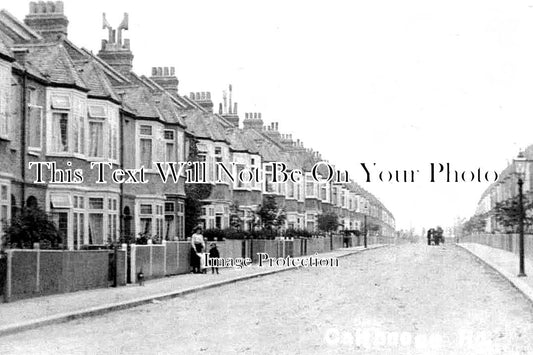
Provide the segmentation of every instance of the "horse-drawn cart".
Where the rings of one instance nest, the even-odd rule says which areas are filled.
[[[436,227],[438,228],[433,228],[429,229],[427,233],[427,237],[428,245],[439,245],[440,243],[444,243],[444,240],[443,231],[441,227]]]

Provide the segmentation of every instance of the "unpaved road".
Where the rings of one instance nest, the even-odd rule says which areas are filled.
[[[216,288],[167,301],[100,316],[38,329],[0,338],[0,354],[314,354],[360,353],[379,354],[533,354],[533,306],[504,280],[474,260],[469,254],[454,246],[403,245],[372,250],[341,259],[339,268],[305,268]]]

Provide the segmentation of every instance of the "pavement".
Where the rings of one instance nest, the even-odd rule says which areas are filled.
[[[525,261],[525,267],[526,277],[518,277],[519,269],[519,257],[514,253],[480,244],[474,243],[461,243],[456,244],[461,247],[477,258],[481,262],[491,268],[502,276],[531,302],[533,303],[533,268],[529,267],[533,264],[533,260],[526,258]]]
[[[241,281],[294,269],[298,267],[260,267],[256,264],[241,269],[235,268],[220,269],[220,274],[186,274],[146,281],[143,286],[135,285],[130,285],[122,287],[97,289],[40,297],[0,304],[0,336],[6,335],[44,326],[86,317],[94,316],[173,298],[208,289]],[[386,245],[370,245],[367,250],[363,247],[343,248],[331,252],[318,254],[321,257],[333,257],[340,258],[364,251],[379,248]]]

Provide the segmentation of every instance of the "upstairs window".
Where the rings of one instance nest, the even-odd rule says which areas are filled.
[[[168,162],[172,162],[176,161],[175,139],[175,131],[173,130],[165,130],[164,132],[165,146],[165,161]]]
[[[0,137],[8,139],[9,133],[9,107],[11,99],[11,70],[10,66],[0,65]]]
[[[104,123],[100,121],[89,121],[89,150],[88,155],[91,157],[104,157]]]
[[[29,131],[29,149],[36,149],[40,150],[42,146],[42,129],[43,111],[43,107],[39,103],[37,90],[31,88],[28,93],[29,97],[28,107]]]
[[[93,104],[88,106],[89,124],[89,149],[88,156],[93,157],[101,158],[105,157],[104,146],[104,133],[107,137],[108,133],[108,129],[105,129],[106,132],[104,132],[104,121],[107,117],[107,111],[105,105],[97,105]]]
[[[152,169],[153,155],[152,157],[153,151],[152,130],[152,126],[146,125],[141,125],[140,128],[139,155],[140,161],[140,165],[145,167],[147,169]]]
[[[64,153],[85,154],[86,124],[86,119],[87,113],[85,100],[74,95],[73,98],[65,94],[51,94],[51,119],[48,138],[48,150],[52,153]],[[32,125],[39,120],[40,113],[39,106],[35,103],[30,103],[30,121]],[[38,138],[38,132],[30,132],[30,141],[35,141],[30,145],[37,144]]]
[[[69,117],[68,113],[62,112],[53,112],[52,117],[52,145],[51,149],[55,152],[69,152],[68,135],[68,131]]]

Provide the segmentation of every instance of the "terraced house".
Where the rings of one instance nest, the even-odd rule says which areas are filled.
[[[495,208],[498,203],[503,203],[518,197],[518,187],[515,162],[514,161],[499,173],[498,180],[490,185],[482,194],[478,202],[474,216],[478,220],[475,228],[477,232],[500,233],[509,231],[513,228],[504,226],[496,220],[496,213]],[[527,163],[525,173],[523,180],[523,191],[525,201],[530,201],[533,196],[532,184],[533,172],[533,164]],[[523,152],[524,157],[530,162],[533,158],[533,145],[529,145]],[[531,227],[525,225],[527,232],[531,232]],[[529,215],[530,211],[525,211]]]
[[[64,248],[78,249],[86,245],[104,245],[115,241],[132,242],[142,234],[155,241],[185,239],[185,175],[179,175],[175,183],[162,183],[155,162],[187,161],[193,143],[200,161],[206,161],[206,175],[213,185],[210,195],[204,199],[201,220],[205,228],[229,228],[231,211],[237,211],[245,231],[253,228],[257,218],[255,214],[266,196],[272,195],[287,217],[284,228],[304,228],[314,232],[318,229],[317,218],[322,213],[333,210],[340,218],[340,228],[362,230],[369,222],[378,226],[376,234],[391,236],[394,231],[394,219],[391,213],[373,196],[355,183],[317,183],[311,176],[311,168],[323,159],[319,153],[304,147],[303,143],[280,131],[277,121],[266,126],[260,113],[245,113],[242,128],[231,85],[224,95],[224,101],[214,113],[210,91],[179,95],[179,82],[173,67],[153,67],[149,77],[135,73],[129,39],[123,38],[128,26],[128,15],[115,29],[103,18],[108,33],[97,54],[75,45],[68,37],[68,20],[61,2],[31,2],[29,13],[22,22],[5,10],[0,11],[0,209],[1,229],[24,206],[38,206],[51,214],[62,235]],[[107,174],[106,184],[98,183],[98,162],[108,172],[114,168],[144,169],[144,177],[150,183],[113,183]],[[272,162],[284,162],[289,170],[300,169],[306,173],[299,183],[272,183]],[[216,163],[222,163],[235,176],[245,169],[264,171],[263,183],[232,181]],[[35,183],[37,166],[30,163],[54,161],[63,172],[43,168],[43,183]],[[83,183],[70,182],[66,173],[81,169],[84,175]],[[140,174],[130,177],[134,180],[141,178]]]

